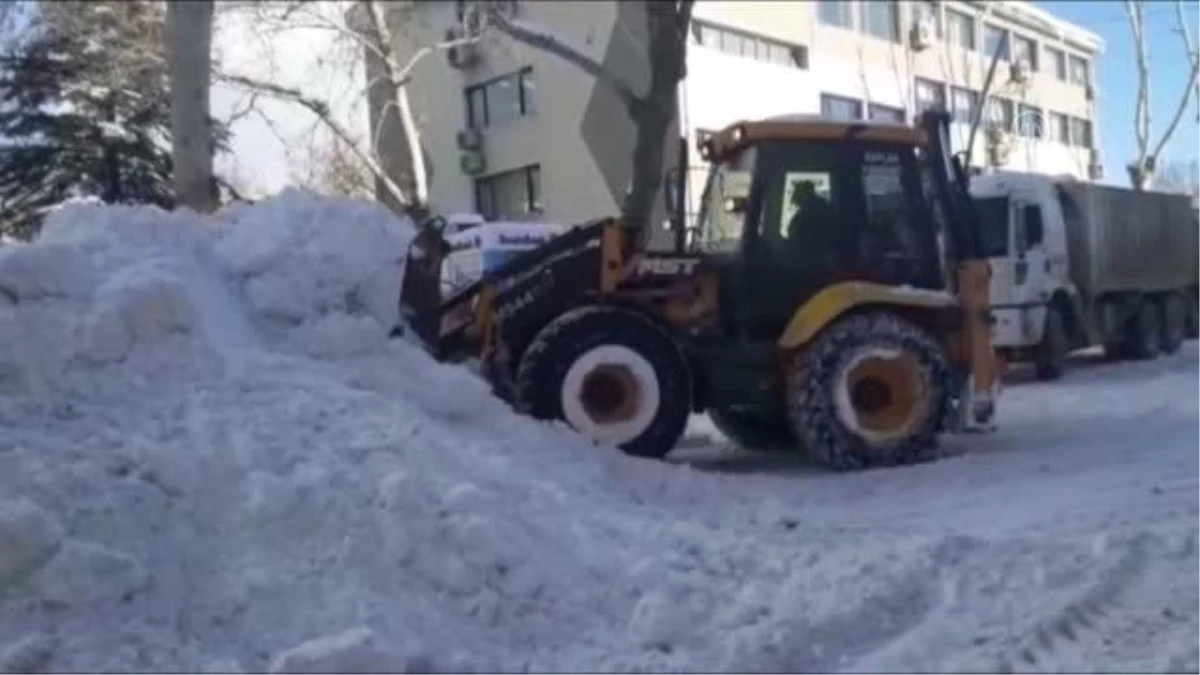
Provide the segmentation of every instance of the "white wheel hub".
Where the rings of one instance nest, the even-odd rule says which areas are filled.
[[[565,375],[560,394],[564,419],[576,430],[600,443],[611,445],[619,445],[632,441],[650,427],[660,407],[661,392],[654,366],[637,352],[620,345],[602,345],[586,352],[576,359]]]

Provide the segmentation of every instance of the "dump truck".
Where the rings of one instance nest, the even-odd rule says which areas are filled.
[[[1110,358],[1148,359],[1178,350],[1183,340],[1197,335],[1200,224],[1187,196],[1102,185],[1064,177],[1018,172],[997,172],[973,177],[971,186],[984,234],[984,240],[993,273],[990,292],[994,318],[992,341],[1000,357],[1010,362],[1031,362],[1039,379],[1060,378],[1069,352],[1100,345]]]
[[[691,414],[707,412],[735,440],[749,446],[788,445],[839,471],[926,461],[940,433],[990,427],[995,408],[997,365],[989,341],[988,267],[963,165],[950,152],[947,114],[930,111],[914,126],[877,122],[844,122],[797,116],[737,122],[704,141],[697,150],[712,166],[702,198],[697,238],[677,237],[674,250],[649,250],[646,232],[617,218],[598,219],[570,229],[442,297],[441,266],[450,249],[437,218],[423,225],[409,248],[401,291],[400,314],[428,351],[443,362],[477,359],[494,392],[522,413],[542,420],[563,420],[588,438],[638,457],[663,458],[678,443]]]

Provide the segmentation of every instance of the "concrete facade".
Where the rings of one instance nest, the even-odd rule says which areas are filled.
[[[797,113],[860,118],[897,116],[909,120],[924,106],[940,102],[962,119],[952,132],[959,150],[965,148],[971,119],[999,31],[1009,31],[1008,56],[999,62],[972,155],[972,165],[1098,178],[1093,62],[1105,49],[1100,38],[1023,2],[841,0],[806,2],[700,0],[696,3],[688,53],[688,76],[680,88],[679,131],[692,148],[699,135],[742,119]],[[495,34],[474,48],[476,60],[464,67],[441,53],[425,59],[413,74],[412,97],[423,145],[432,161],[430,195],[440,211],[481,211],[490,217],[570,223],[616,212],[628,181],[633,128],[612,92],[568,62]],[[645,30],[639,2],[559,0],[555,2],[514,2],[515,17],[604,63],[638,90],[649,76],[639,41]],[[394,30],[401,55],[440,39],[457,23],[457,1],[431,0],[413,4]],[[689,193],[695,204],[705,169],[692,152]],[[473,126],[482,133],[464,140],[480,142],[477,150],[463,150],[459,132]],[[674,165],[676,142],[669,143],[668,163]],[[1026,60],[1025,78],[1014,62]],[[490,115],[479,111],[486,96]]]

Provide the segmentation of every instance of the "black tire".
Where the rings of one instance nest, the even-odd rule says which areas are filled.
[[[944,350],[922,329],[902,318],[887,312],[870,312],[841,319],[821,333],[809,348],[797,355],[793,371],[801,374],[789,380],[787,398],[791,424],[802,445],[814,457],[835,470],[854,470],[875,467],[918,463],[934,458],[937,433],[951,406],[950,370]],[[922,390],[913,411],[904,417],[905,421],[890,438],[872,439],[848,425],[838,414],[838,391],[855,359],[873,349],[881,349],[909,356],[914,367],[911,376]]]
[[[521,357],[515,383],[515,399],[519,410],[539,420],[565,420],[578,431],[600,442],[612,442],[628,455],[651,458],[663,458],[674,448],[684,431],[691,411],[692,387],[690,370],[680,347],[670,335],[643,316],[623,308],[600,306],[586,306],[569,311],[553,320],[539,332]],[[640,368],[651,370],[658,393],[657,400],[641,401],[647,382],[633,378],[636,392],[632,397],[609,391],[619,402],[606,407],[610,410],[628,407],[633,414],[650,416],[645,428],[625,440],[605,438],[599,422],[591,428],[581,428],[570,419],[573,414],[578,420],[585,396],[582,383],[577,399],[565,393],[568,375],[576,376],[572,366],[607,346],[625,354],[595,365],[615,364],[627,374]],[[564,410],[565,399],[582,406],[573,413]],[[603,381],[615,381],[623,377],[600,376]],[[584,380],[598,372],[597,367]]]
[[[1185,329],[1184,334],[1187,339],[1196,339],[1200,334],[1200,306],[1195,295],[1189,292],[1185,297]]]
[[[1052,305],[1047,308],[1044,328],[1043,339],[1034,351],[1034,365],[1036,377],[1040,380],[1047,381],[1059,379],[1064,373],[1067,356],[1070,350],[1068,337],[1061,310]]]
[[[1185,338],[1186,322],[1186,304],[1184,299],[1180,294],[1172,293],[1163,299],[1160,305],[1161,311],[1159,319],[1161,328],[1160,347],[1163,354],[1173,354],[1179,350]]]
[[[1155,303],[1145,299],[1139,305],[1137,313],[1128,326],[1126,351],[1131,358],[1139,360],[1148,360],[1156,358],[1160,354],[1161,333],[1159,325],[1159,317],[1160,313]]]
[[[782,451],[798,449],[799,443],[784,412],[774,415],[765,412],[722,409],[709,409],[708,415],[714,426],[732,442],[742,448],[754,451]]]

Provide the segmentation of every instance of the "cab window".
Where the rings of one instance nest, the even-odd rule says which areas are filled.
[[[1004,197],[987,197],[974,199],[979,222],[981,243],[984,255],[989,258],[1007,257],[1009,250],[1010,231],[1009,224],[1009,200]]]
[[[760,152],[759,171],[770,179],[762,188],[761,237],[765,248],[776,251],[781,259],[792,259],[816,272],[890,283],[940,284],[936,239],[930,224],[931,215],[923,198],[917,162],[912,148],[884,143],[863,142],[848,148],[844,143],[807,141],[766,146]]]

